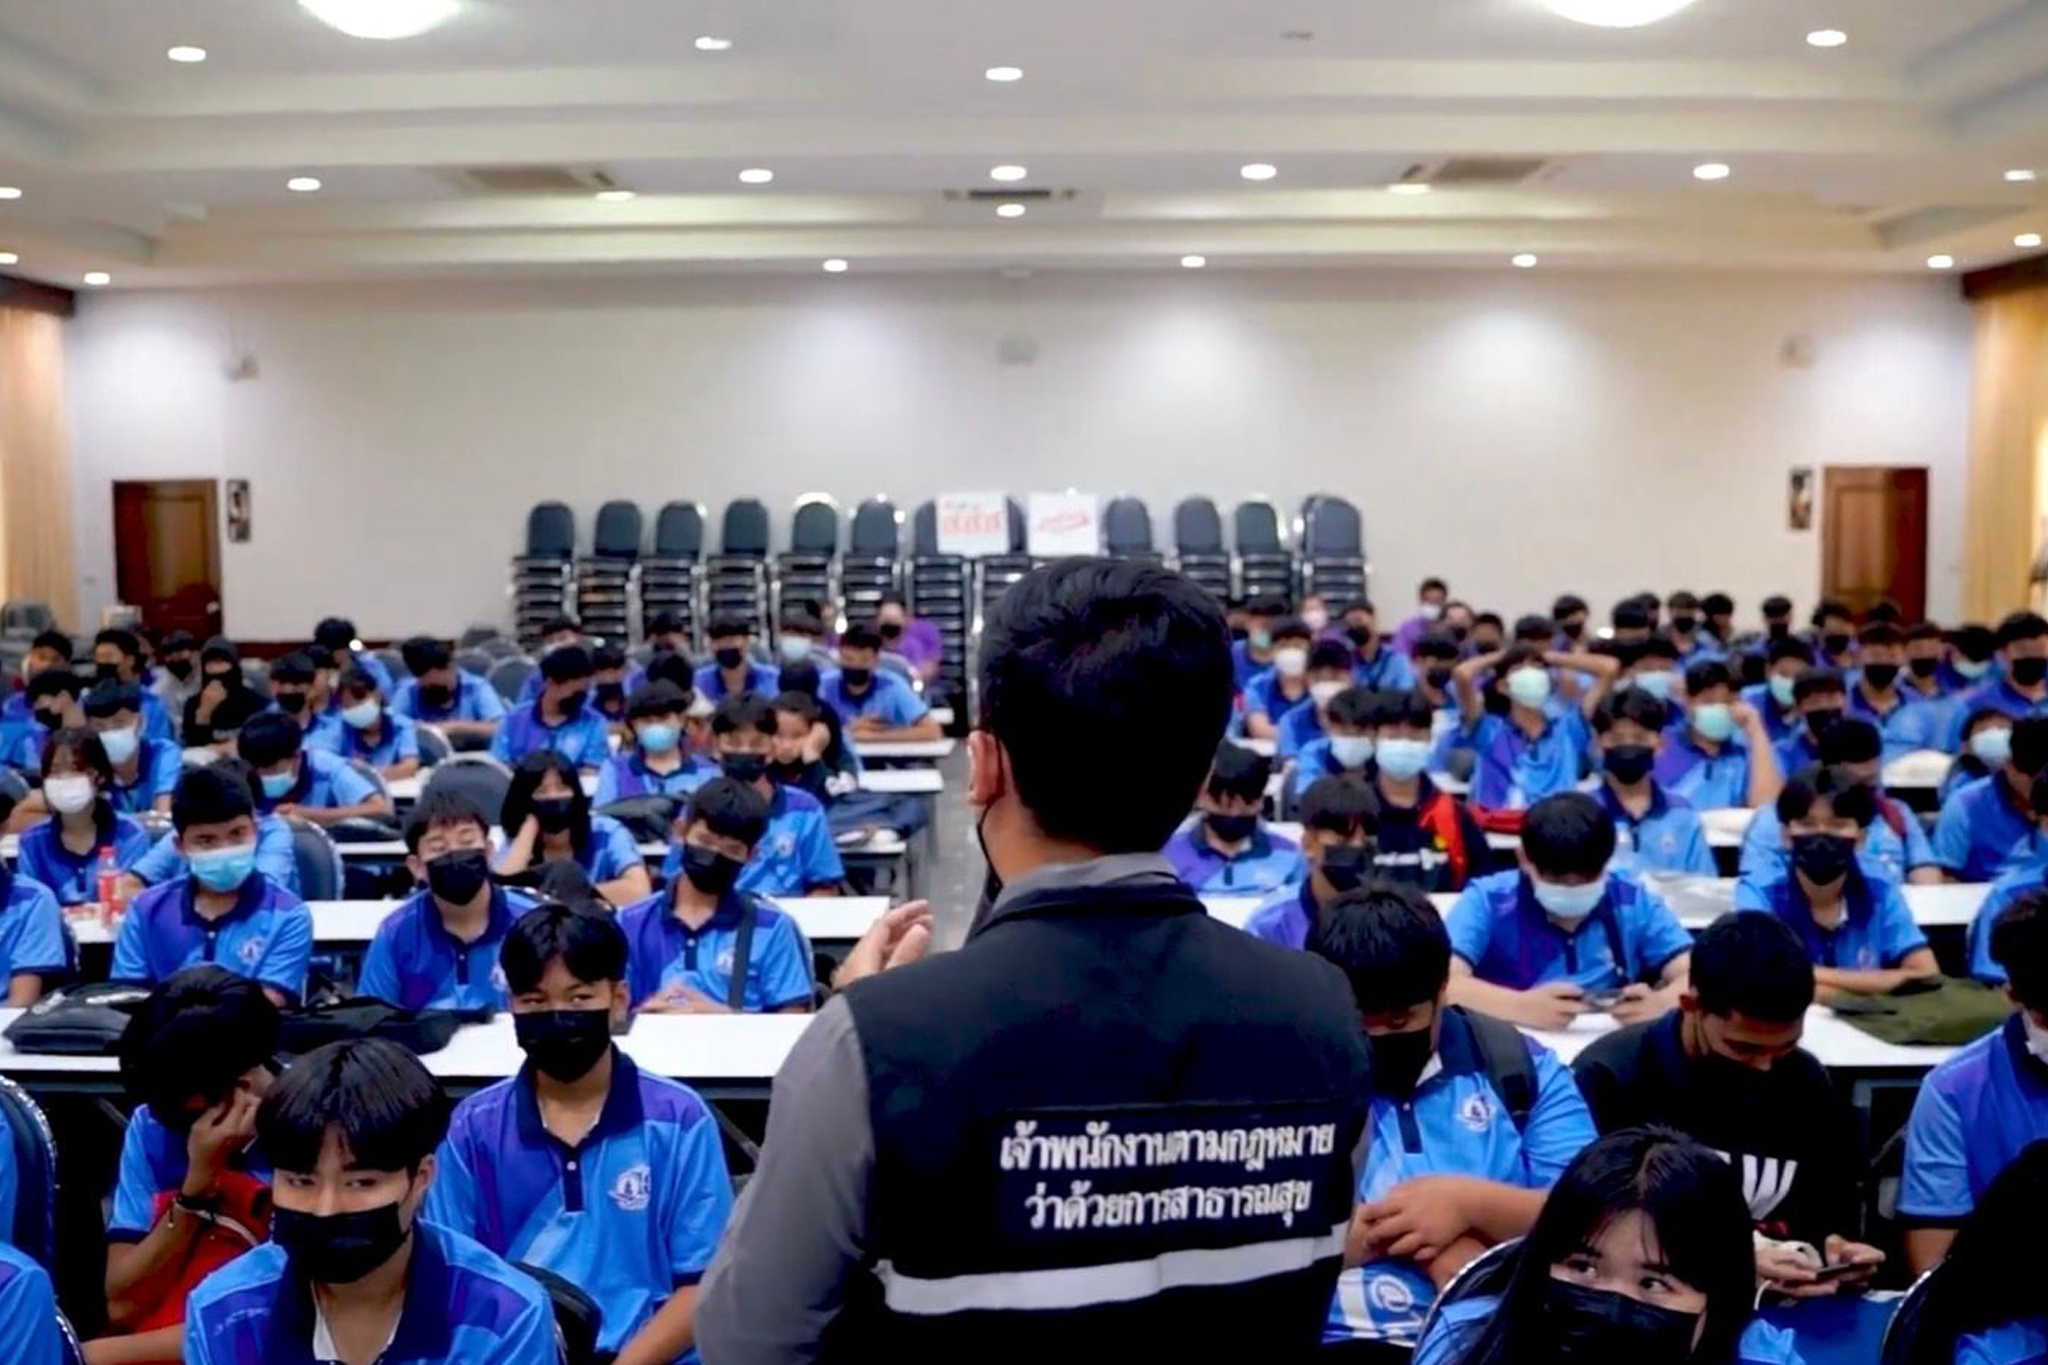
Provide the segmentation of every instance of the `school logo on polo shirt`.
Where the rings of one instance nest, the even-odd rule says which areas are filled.
[[[1456,1110],[1457,1121],[1467,1130],[1476,1134],[1486,1132],[1493,1123],[1494,1107],[1485,1095],[1474,1092],[1461,1101]]]
[[[494,989],[502,994],[509,995],[509,985],[501,965],[494,963],[490,975],[490,980]]]
[[[783,832],[774,837],[774,852],[777,857],[791,857],[795,851],[795,839],[793,833]]]
[[[237,951],[237,955],[245,966],[254,967],[260,963],[266,946],[266,940],[261,937],[253,937],[244,941]]]
[[[642,1163],[630,1167],[618,1175],[610,1190],[610,1198],[621,1211],[632,1213],[644,1211],[650,1205],[652,1183],[650,1166]]]
[[[1365,1289],[1368,1302],[1379,1313],[1389,1315],[1405,1315],[1414,1313],[1417,1307],[1412,1287],[1398,1276],[1389,1274],[1368,1274]]]

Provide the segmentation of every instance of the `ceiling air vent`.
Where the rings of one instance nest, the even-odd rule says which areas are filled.
[[[487,166],[452,169],[446,173],[457,187],[472,193],[492,195],[510,195],[589,194],[621,187],[616,179],[606,171],[588,167],[542,166]]]
[[[1547,178],[1557,169],[1554,163],[1538,158],[1463,157],[1450,159],[1434,165],[1413,166],[1400,178],[1404,181],[1420,181],[1436,187],[1516,185]]]
[[[1078,191],[1071,189],[1019,188],[976,188],[964,190],[948,190],[943,193],[948,202],[1027,202],[1070,201],[1077,197]]]

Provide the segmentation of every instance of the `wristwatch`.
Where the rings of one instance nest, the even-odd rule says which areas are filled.
[[[217,1193],[194,1197],[185,1195],[181,1190],[173,1199],[168,1219],[169,1226],[176,1227],[179,1212],[188,1214],[202,1221],[211,1221],[222,1205],[222,1197]]]

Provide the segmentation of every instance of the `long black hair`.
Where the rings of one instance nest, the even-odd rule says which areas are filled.
[[[2031,1143],[1998,1174],[1962,1224],[1946,1258],[1931,1281],[1909,1358],[1910,1365],[1953,1365],[1961,1336],[2039,1316],[2044,1304],[2037,1248],[2038,1230],[2048,1218],[2048,1138]]]
[[[1593,1244],[1614,1219],[1636,1210],[1646,1218],[1657,1255],[1675,1277],[1706,1295],[1704,1329],[1689,1365],[1733,1365],[1739,1341],[1752,1316],[1755,1293],[1752,1224],[1738,1178],[1727,1161],[1675,1131],[1660,1126],[1618,1130],[1584,1149],[1559,1178],[1516,1256],[1506,1291],[1482,1334],[1456,1360],[1458,1365],[1516,1365],[1555,1358],[1545,1303],[1553,1266]]]
[[[591,806],[582,786],[580,771],[566,757],[550,749],[541,749],[529,754],[516,766],[501,809],[501,826],[508,838],[515,838],[532,809],[536,791],[549,772],[554,772],[565,782],[570,792],[571,812],[568,830],[578,859],[586,855],[591,839]]]

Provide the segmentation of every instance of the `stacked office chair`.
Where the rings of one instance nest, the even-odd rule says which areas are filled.
[[[1361,518],[1355,506],[1341,497],[1319,495],[1309,498],[1304,508],[1301,541],[1303,591],[1319,594],[1329,603],[1333,612],[1346,601],[1367,598],[1368,570],[1364,549]]]
[[[1283,538],[1278,513],[1270,502],[1263,499],[1252,499],[1240,504],[1233,513],[1233,528],[1239,567],[1241,592],[1247,600],[1268,596],[1278,597],[1292,604],[1296,596],[1295,561]]]
[[[827,495],[813,494],[799,500],[792,513],[789,549],[776,557],[773,597],[777,630],[786,604],[805,602],[816,603],[829,628],[838,600],[836,581],[839,517],[837,506]]]
[[[956,710],[956,720],[964,717],[967,688],[969,639],[975,627],[969,592],[972,568],[964,557],[939,553],[935,502],[928,501],[917,507],[913,519],[912,555],[908,569],[906,594],[911,612],[936,624],[943,646],[938,680],[927,700],[938,701],[941,697]]]
[[[601,506],[594,527],[592,553],[579,561],[577,584],[577,616],[587,636],[623,645],[629,637],[632,582],[640,554],[642,515],[636,503],[616,499]]]
[[[901,515],[888,499],[878,497],[863,501],[850,518],[848,546],[839,566],[843,611],[849,622],[871,619],[883,596],[898,589]]]
[[[732,614],[760,624],[769,605],[765,569],[769,546],[769,519],[766,507],[757,499],[738,499],[726,506],[721,525],[720,553],[705,560],[706,611],[709,618]]]
[[[663,612],[681,617],[693,643],[698,642],[701,561],[704,547],[705,509],[695,502],[671,501],[662,508],[657,518],[652,553],[642,562],[639,581],[643,625]]]
[[[1016,582],[1028,574],[1036,564],[1026,550],[1027,542],[1025,514],[1015,499],[1006,499],[1008,516],[1010,550],[1005,554],[986,556],[977,562],[979,585],[977,599],[982,615]]]
[[[1205,496],[1193,496],[1183,500],[1174,511],[1176,565],[1181,572],[1220,600],[1226,601],[1231,597],[1232,581],[1231,557],[1224,543],[1222,518],[1214,502]]]
[[[1111,500],[1103,512],[1103,530],[1105,547],[1108,554],[1117,558],[1160,562],[1162,557],[1155,547],[1150,513],[1145,504],[1137,498],[1126,496]]]
[[[525,551],[511,560],[511,583],[516,631],[521,639],[532,644],[544,622],[567,613],[575,541],[574,518],[569,508],[561,502],[538,503],[529,513]]]

